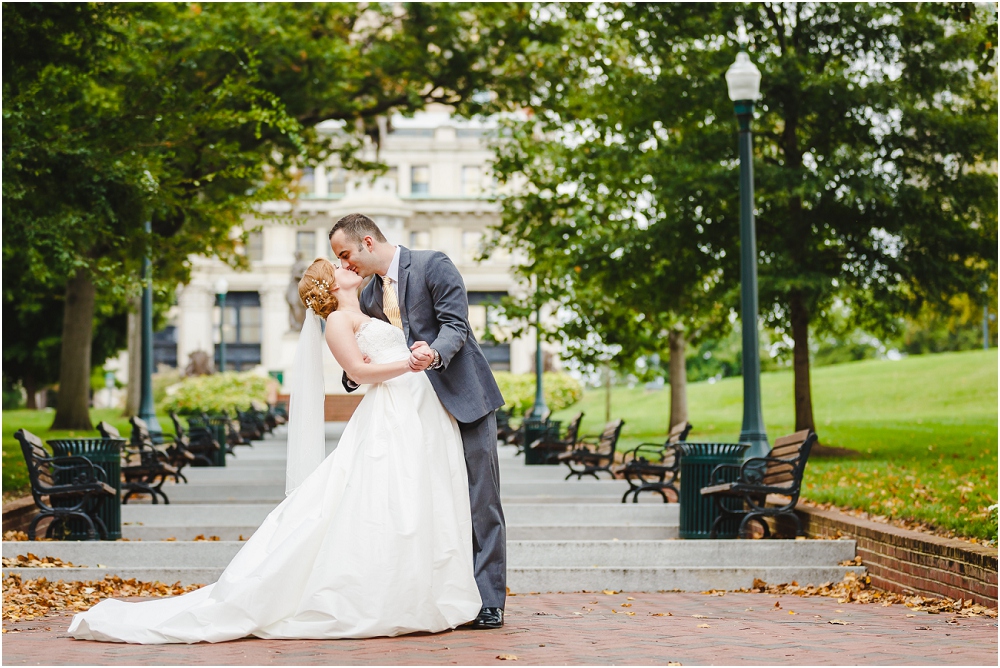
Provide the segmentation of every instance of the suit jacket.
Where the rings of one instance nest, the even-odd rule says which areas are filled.
[[[440,354],[442,365],[439,369],[427,369],[427,374],[442,404],[459,422],[472,423],[504,405],[504,401],[489,364],[473,334],[468,318],[468,297],[462,277],[448,256],[438,251],[414,251],[400,246],[398,297],[404,334],[410,346],[417,340],[425,341]],[[368,316],[388,321],[383,309],[383,278],[376,274],[359,296],[361,309]],[[342,383],[349,392],[359,387],[345,375]]]

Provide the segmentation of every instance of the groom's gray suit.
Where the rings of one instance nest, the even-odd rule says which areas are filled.
[[[412,251],[400,245],[398,284],[398,299],[404,333],[410,346],[416,341],[424,341],[440,354],[441,367],[425,371],[443,405],[457,420],[461,432],[468,473],[472,517],[475,578],[482,598],[483,607],[504,607],[506,595],[506,546],[505,521],[501,505],[495,410],[503,405],[504,401],[488,363],[472,332],[468,317],[468,298],[463,279],[452,261],[443,253],[435,251]],[[363,312],[371,317],[389,321],[383,310],[383,279],[376,274],[360,294],[360,305]],[[344,375],[344,386],[349,392],[359,387]]]

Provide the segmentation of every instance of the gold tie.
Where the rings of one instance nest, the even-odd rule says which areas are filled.
[[[403,329],[401,319],[400,311],[394,281],[387,277],[384,280],[384,311],[390,323],[401,330]]]

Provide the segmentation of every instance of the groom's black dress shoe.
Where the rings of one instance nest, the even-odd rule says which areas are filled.
[[[483,607],[476,619],[466,625],[467,628],[478,629],[497,629],[503,627],[503,609],[496,607]]]

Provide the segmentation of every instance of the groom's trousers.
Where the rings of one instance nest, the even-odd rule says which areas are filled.
[[[497,453],[497,429],[495,412],[491,412],[484,417],[472,423],[458,423],[462,437],[468,474],[473,532],[473,548],[475,579],[481,595],[483,607],[504,607],[506,596],[506,530],[500,495],[499,463]]]

